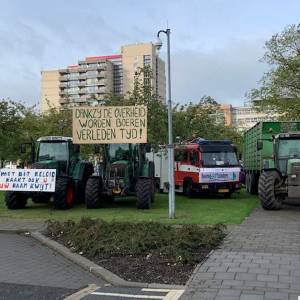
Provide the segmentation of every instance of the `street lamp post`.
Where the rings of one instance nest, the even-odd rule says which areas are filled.
[[[160,34],[163,33],[167,35],[167,47],[168,77],[168,170],[169,192],[169,218],[175,218],[175,202],[174,169],[174,148],[173,144],[172,121],[172,112],[171,89],[171,77],[170,54],[170,33],[171,33],[170,29],[165,29],[167,30],[162,30],[158,31],[157,35],[157,39],[156,46],[158,50],[162,47],[162,42],[160,39]]]

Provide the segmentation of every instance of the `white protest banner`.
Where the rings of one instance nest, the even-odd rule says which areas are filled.
[[[238,167],[232,167],[228,168],[200,168],[199,179],[199,183],[207,183],[226,182],[234,182],[239,181],[240,168]]]
[[[54,169],[0,169],[0,190],[9,191],[21,191],[44,192],[55,192],[56,170]]]
[[[143,105],[137,106],[113,106],[79,107],[73,108],[73,143],[78,144],[103,144],[126,143],[147,143],[147,107]]]

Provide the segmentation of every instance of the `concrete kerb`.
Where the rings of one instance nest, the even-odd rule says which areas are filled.
[[[57,242],[52,240],[41,233],[36,231],[30,233],[30,236],[41,243],[64,257],[69,260],[96,276],[101,278],[115,286],[132,287],[150,288],[154,288],[161,289],[159,288],[170,289],[184,289],[184,285],[175,285],[163,284],[149,283],[135,282],[127,281],[118,276],[110,271],[96,264],[84,257],[78,254],[72,252],[66,247],[62,245]]]

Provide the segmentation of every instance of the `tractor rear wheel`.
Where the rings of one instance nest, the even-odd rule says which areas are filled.
[[[27,197],[24,193],[12,191],[8,191],[5,195],[5,199],[6,205],[8,209],[24,209],[27,203]]]
[[[48,203],[50,200],[51,195],[48,193],[42,193],[36,192],[38,193],[34,193],[31,198],[34,203]]]
[[[153,182],[152,178],[139,178],[136,185],[136,196],[137,198],[136,203],[136,207],[139,209],[150,209],[153,196]]]
[[[275,193],[275,188],[276,186],[280,186],[281,182],[281,179],[279,174],[275,171],[264,171],[261,175],[259,179],[258,190],[258,194],[262,207],[266,210],[277,210],[281,209],[282,200]]]
[[[54,201],[53,199],[55,209],[67,209],[72,207],[74,202],[74,190],[71,179],[67,177],[58,177],[56,181],[56,184],[54,196]]]
[[[99,208],[101,205],[101,198],[103,186],[102,183],[102,178],[100,177],[91,177],[87,180],[86,184],[85,193],[85,199],[86,207],[89,209]]]

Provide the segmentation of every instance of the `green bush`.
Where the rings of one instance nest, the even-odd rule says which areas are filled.
[[[185,225],[176,227],[153,222],[142,222],[138,223],[122,222],[107,222],[100,220],[95,220],[88,218],[82,218],[79,222],[69,221],[62,222],[51,220],[47,222],[46,234],[50,237],[61,242],[76,252],[81,252],[87,257],[96,259],[107,258],[115,256],[138,255],[158,255],[166,258],[171,261],[184,264],[189,263],[197,263],[200,258],[199,253],[208,252],[218,246],[225,236],[224,230],[226,226],[220,225],[205,227],[200,227],[196,225]]]

